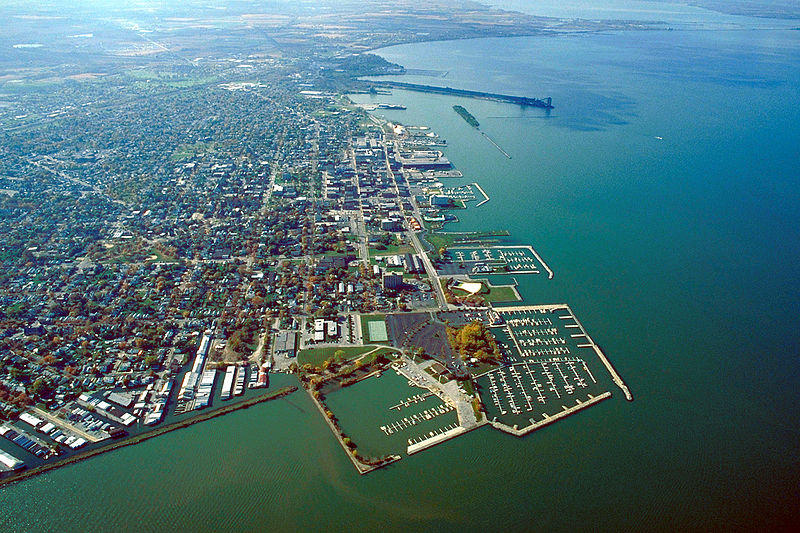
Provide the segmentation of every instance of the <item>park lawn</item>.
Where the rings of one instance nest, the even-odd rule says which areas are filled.
[[[335,346],[305,349],[298,352],[297,357],[298,365],[311,364],[312,366],[319,367],[327,360],[333,359],[336,352],[340,350],[344,352],[343,359],[348,360],[353,359],[365,353],[375,350],[378,346],[372,345],[365,345],[363,346]]]
[[[519,301],[520,299],[517,295],[512,285],[505,285],[495,286],[491,285],[485,280],[472,280],[482,283],[482,289],[476,295],[488,303],[509,302]],[[451,292],[457,296],[465,296],[469,293],[461,289],[454,287],[450,287]]]
[[[200,142],[192,144],[185,144],[178,146],[170,156],[171,160],[175,161],[192,157],[200,153],[204,153],[215,150],[216,145],[212,142]]]
[[[408,253],[414,253],[414,249],[411,245],[404,244],[400,245],[386,245],[384,250],[380,250],[370,245],[369,252],[370,257],[376,256],[391,255],[400,255]]]
[[[165,86],[176,88],[184,88],[191,87],[204,84],[212,83],[217,80],[217,76],[208,76],[206,77],[202,77],[189,80],[182,80],[165,82]]]
[[[152,256],[155,255],[156,257],[152,261],[157,262],[178,262],[177,258],[173,256],[167,255],[160,251],[155,249],[151,249],[148,254],[147,262],[151,261]]]
[[[500,365],[492,363],[486,362],[480,362],[476,364],[469,366],[469,371],[473,378],[478,377],[490,371],[500,367]]]
[[[370,364],[374,362],[378,357],[382,355],[390,358],[399,354],[399,353],[396,349],[384,347],[378,349],[371,352],[367,352],[364,356],[360,358],[362,364]],[[379,345],[372,345],[371,349],[374,349],[374,347]]]
[[[513,287],[514,286],[489,286],[489,291],[485,294],[481,293],[485,300],[489,302],[507,302],[520,301]]]
[[[398,355],[402,352],[395,348],[382,347],[367,356],[367,359],[370,359],[374,361],[374,359],[382,355],[387,356],[393,356]]]

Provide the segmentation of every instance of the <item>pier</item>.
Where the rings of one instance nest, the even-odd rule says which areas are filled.
[[[487,134],[485,132],[481,131],[482,136],[485,138],[494,146],[505,156],[509,159],[512,159],[512,157]]]
[[[272,392],[252,397],[236,403],[227,405],[223,407],[206,411],[193,417],[161,426],[153,430],[148,431],[116,441],[108,445],[96,447],[52,462],[44,463],[31,469],[22,471],[11,476],[0,478],[0,487],[24,479],[35,476],[66,465],[74,463],[127,446],[134,445],[164,434],[224,415],[237,410],[248,408],[259,403],[281,398],[293,393],[298,389],[295,385],[278,389]]]
[[[563,410],[552,416],[545,414],[543,419],[535,422],[531,418],[531,425],[525,427],[520,429],[515,426],[511,427],[495,420],[489,422],[493,427],[500,430],[516,436],[521,437],[529,433],[563,418],[565,418],[583,409],[612,396],[611,392],[604,393],[584,401],[576,400],[576,405],[570,407],[562,406]]]
[[[428,93],[449,95],[483,99],[510,103],[525,106],[536,107],[546,109],[553,109],[552,100],[550,97],[543,99],[483,92],[452,88],[384,80],[379,81],[369,81],[374,86],[387,87]]]
[[[596,344],[592,343],[591,346],[594,350],[604,365],[611,375],[614,382],[622,391],[627,401],[633,401],[632,395],[629,389],[605,355],[602,351]],[[579,347],[583,347],[585,345],[579,345]]]
[[[554,273],[536,251],[532,246],[496,246],[495,248],[502,250],[506,249],[523,248],[529,250],[536,259],[543,267],[548,274],[548,279],[553,279]],[[524,273],[523,271],[519,273]]]
[[[457,426],[453,428],[434,435],[422,440],[413,443],[408,446],[407,451],[408,455],[412,455],[436,445],[466,433],[479,426],[473,426],[472,428],[468,429],[461,426]]]
[[[353,452],[345,443],[343,435],[341,431],[328,416],[326,412],[327,408],[318,398],[315,398],[311,391],[307,389],[308,395],[312,402],[317,408],[342,449],[344,450],[347,456],[360,475],[364,475],[401,459],[400,455],[391,455],[386,459],[382,460],[377,463],[369,464],[363,462],[353,454]]]

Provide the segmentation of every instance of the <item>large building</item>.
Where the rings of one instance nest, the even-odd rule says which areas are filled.
[[[386,290],[397,290],[401,288],[403,284],[403,279],[402,275],[391,273],[385,273],[383,279],[383,288]]]
[[[452,201],[449,197],[443,195],[431,195],[429,200],[431,207],[446,207],[454,205]]]
[[[275,354],[282,355],[288,357],[294,357],[296,352],[296,332],[292,331],[281,331],[276,335],[275,346]]]
[[[402,224],[400,220],[386,218],[381,220],[381,229],[385,231],[400,231],[402,228]]]
[[[405,254],[403,258],[403,262],[405,269],[407,273],[421,273],[425,271],[424,265],[421,259],[417,255],[411,254]]]

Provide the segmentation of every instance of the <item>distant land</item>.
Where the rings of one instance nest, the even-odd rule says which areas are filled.
[[[800,19],[800,3],[794,0],[689,0],[687,4],[729,14],[766,18],[785,19]]]

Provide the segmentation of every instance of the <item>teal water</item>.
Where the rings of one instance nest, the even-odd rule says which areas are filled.
[[[484,428],[360,478],[307,398],[296,394],[130,447],[0,490],[0,527],[17,531],[189,530],[475,530],[742,529],[787,527],[799,519],[798,342],[800,298],[799,170],[800,148],[800,31],[675,31],[443,42],[402,46],[380,51],[388,59],[415,68],[448,71],[443,83],[473,89],[553,97],[556,108],[549,114],[496,103],[398,91],[389,100],[407,105],[409,110],[386,115],[408,123],[429,125],[448,140],[447,154],[471,181],[478,180],[493,200],[480,208],[458,213],[462,221],[451,229],[507,228],[520,243],[533,245],[556,273],[553,281],[520,277],[522,292],[530,303],[567,302],[596,342],[600,343],[634,393],[634,403],[616,396],[521,440]],[[465,106],[513,159],[505,158],[451,110],[455,102]]]
[[[359,452],[370,457],[381,457],[385,455],[406,453],[409,440],[417,441],[430,432],[440,432],[442,428],[459,424],[457,416],[453,410],[427,420],[419,420],[415,425],[408,425],[388,435],[379,428],[395,423],[400,424],[402,419],[445,405],[438,397],[430,396],[422,400],[397,409],[391,408],[413,396],[426,394],[428,390],[410,386],[408,380],[390,369],[382,374],[380,378],[372,377],[352,386],[340,389],[328,395],[325,400],[326,404],[337,416],[339,425],[358,447]]]

